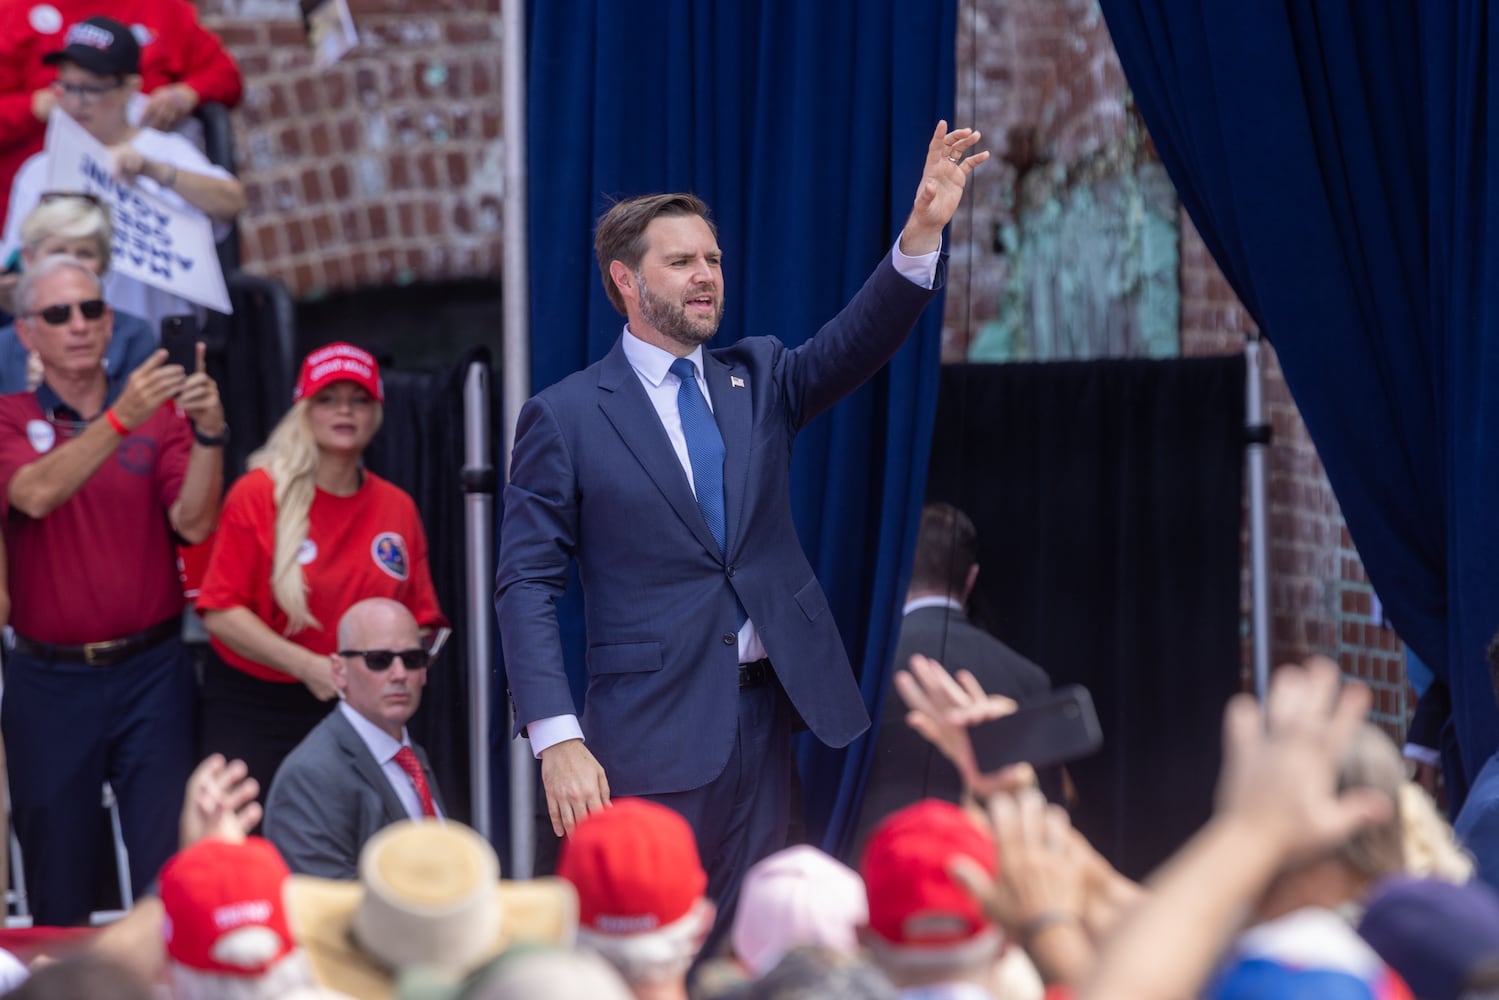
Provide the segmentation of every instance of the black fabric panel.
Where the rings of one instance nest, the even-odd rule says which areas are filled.
[[[454,631],[429,677],[421,708],[408,727],[414,740],[425,747],[452,818],[470,823],[468,720],[469,682],[467,648],[469,621],[465,580],[465,496],[460,485],[464,463],[463,383],[470,363],[490,364],[488,349],[473,349],[451,368],[433,372],[402,372],[381,361],[386,393],[383,426],[364,455],[369,468],[409,492],[419,508],[427,535],[430,568],[442,608]],[[498,445],[492,441],[490,463],[494,463]],[[478,627],[492,627],[487,615]]]
[[[1207,817],[1220,754],[1219,728],[1224,701],[1240,687],[1240,550],[1244,363],[1237,358],[956,366],[944,369],[927,499],[950,501],[970,514],[978,530],[981,567],[972,609],[974,619],[1050,672],[1055,684],[1084,683],[1094,695],[1106,738],[1101,753],[1070,768],[1080,794],[1074,822],[1123,872],[1139,878],[1163,859]]]

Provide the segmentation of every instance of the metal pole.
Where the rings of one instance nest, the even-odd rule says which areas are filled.
[[[464,436],[465,460],[461,478],[465,495],[467,592],[469,603],[468,655],[469,671],[469,743],[471,767],[471,812],[474,828],[488,840],[491,836],[490,687],[493,663],[490,623],[493,617],[490,602],[494,578],[493,555],[494,498],[497,476],[489,457],[491,453],[491,420],[488,365],[476,362],[470,365],[464,381]]]
[[[503,7],[502,85],[503,97],[504,165],[503,219],[504,225],[502,392],[502,445],[500,458],[504,479],[508,483],[511,454],[520,407],[530,395],[528,229],[527,196],[527,77],[525,3],[521,0],[505,0]],[[513,739],[509,751],[510,823],[512,854],[510,871],[515,878],[528,878],[532,874],[534,855],[534,761],[527,741]],[[492,576],[482,592],[493,593]],[[513,705],[506,715],[513,729]]]
[[[1251,561],[1251,628],[1255,692],[1263,704],[1268,687],[1270,668],[1269,581],[1267,498],[1265,467],[1266,454],[1271,438],[1271,427],[1265,420],[1263,406],[1263,347],[1258,331],[1248,335],[1245,346],[1246,382],[1245,426],[1249,505],[1249,537]]]

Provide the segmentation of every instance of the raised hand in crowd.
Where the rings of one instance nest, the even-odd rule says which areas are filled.
[[[1003,928],[1009,938],[1023,945],[1046,984],[1078,982],[1093,959],[1093,946],[1085,927],[1083,916],[1087,900],[1086,861],[1064,808],[1048,804],[1039,789],[1029,788],[1012,795],[993,795],[986,804],[1000,861],[998,876],[993,878],[981,866],[961,857],[953,859],[952,874],[981,905],[989,919]]]
[[[241,760],[226,761],[222,754],[210,754],[200,763],[189,778],[185,792],[179,827],[180,848],[186,848],[210,836],[233,841],[241,841],[261,820],[262,808],[257,801],[259,783],[249,775],[247,765]]]
[[[128,431],[146,422],[162,404],[180,392],[187,377],[181,365],[167,365],[167,350],[158,349],[131,373],[122,392],[112,407],[115,416]]]
[[[908,708],[907,723],[931,743],[954,765],[968,790],[981,799],[997,793],[1017,791],[1035,785],[1035,773],[1029,764],[1016,765],[985,774],[978,770],[968,732],[970,726],[1013,714],[1017,709],[1016,703],[1007,697],[987,694],[974,676],[966,670],[959,670],[954,678],[939,662],[917,654],[911,658],[908,671],[899,671],[895,678],[895,687]]]
[[[217,437],[224,431],[225,417],[216,382],[206,372],[206,345],[200,341],[196,346],[196,368],[183,382],[177,397],[178,403],[200,434],[209,437]]]
[[[1224,722],[1224,754],[1214,818],[1163,866],[1149,882],[1151,895],[1131,911],[1105,943],[1078,997],[1117,1000],[1159,1000],[1197,994],[1249,905],[1284,866],[1339,845],[1363,827],[1387,820],[1395,806],[1386,795],[1365,787],[1338,793],[1337,776],[1341,760],[1371,704],[1369,690],[1358,684],[1343,685],[1336,664],[1316,656],[1303,667],[1283,666],[1273,677],[1262,722],[1255,699],[1241,694],[1229,703]]]

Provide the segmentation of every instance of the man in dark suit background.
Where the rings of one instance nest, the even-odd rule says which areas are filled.
[[[425,751],[410,741],[405,726],[419,706],[430,657],[413,614],[398,601],[372,597],[352,605],[338,623],[339,652],[332,654],[332,678],[342,700],[287,757],[275,774],[267,800],[264,830],[294,873],[339,879],[357,879],[359,854],[365,842],[379,830],[397,821],[444,815],[441,800]]]
[[[1028,701],[1051,690],[1051,680],[1044,670],[968,620],[965,610],[979,573],[976,530],[969,516],[947,503],[932,503],[923,509],[895,661],[897,668],[905,669],[912,656],[919,654],[937,660],[952,674],[963,668],[971,672],[987,693],[1008,696],[1025,708]],[[955,766],[906,723],[903,703],[893,688],[887,692],[856,831],[855,844],[861,847],[874,827],[887,815],[927,797],[958,803],[963,787]]]
[[[501,532],[496,603],[517,724],[539,757],[549,814],[558,837],[617,795],[645,796],[676,809],[691,823],[710,879],[707,896],[732,915],[740,875],[755,861],[784,845],[788,818],[792,726],[797,717],[829,746],[847,745],[869,722],[827,601],[798,542],[791,515],[789,484],[791,442],[800,427],[866,381],[896,352],[939,284],[941,233],[961,200],[968,175],[989,153],[971,153],[979,134],[941,123],[932,137],[913,208],[897,243],[849,305],[807,342],[792,350],[773,337],[749,337],[725,349],[704,351],[723,314],[721,252],[705,204],[689,194],[653,195],[619,202],[600,220],[595,247],[606,291],[629,324],[607,357],[528,400],[519,418]],[[581,721],[567,684],[554,605],[576,559],[584,592],[589,680]]]

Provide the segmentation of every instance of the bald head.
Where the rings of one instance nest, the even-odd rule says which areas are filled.
[[[427,679],[427,655],[415,618],[403,604],[386,598],[370,598],[354,604],[340,619],[337,632],[339,651],[332,656],[332,681],[349,707],[400,741],[404,726],[420,705],[420,693]]]
[[[365,639],[373,631],[409,628],[414,631],[418,628],[414,618],[406,606],[390,598],[377,597],[362,600],[351,606],[339,620],[337,631],[339,649],[355,649],[366,648]]]

